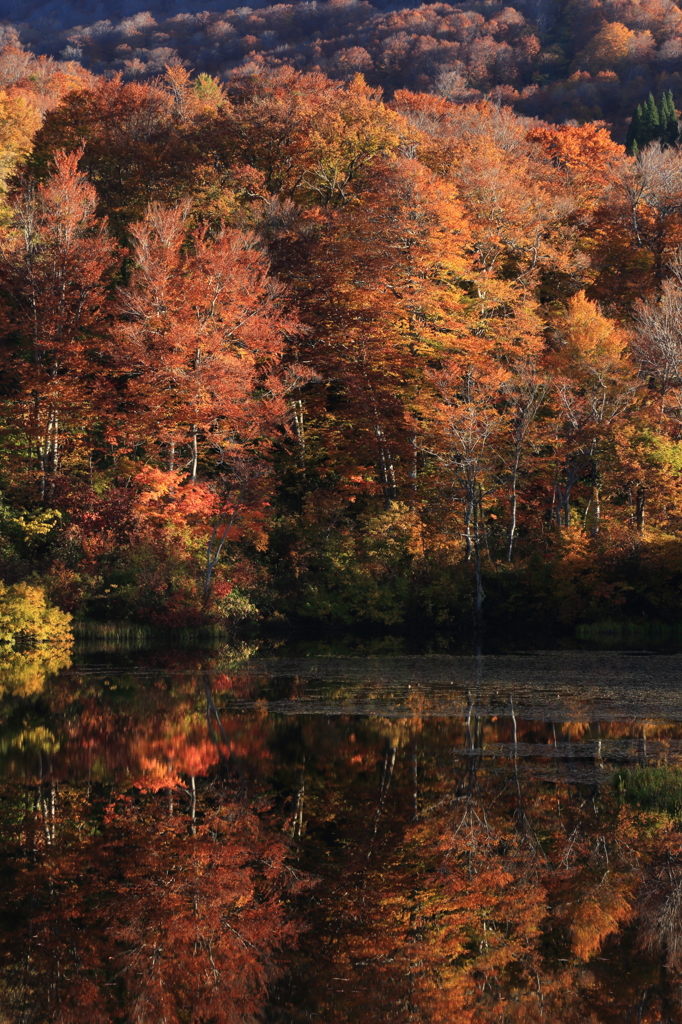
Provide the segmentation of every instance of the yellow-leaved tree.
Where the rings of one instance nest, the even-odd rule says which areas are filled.
[[[34,136],[41,124],[41,116],[37,108],[21,95],[12,95],[0,89],[0,200],[6,189],[8,179],[21,159],[30,153]]]
[[[42,588],[25,583],[8,586],[0,581],[0,693],[9,692],[20,696],[40,691],[48,674],[70,666],[70,656],[73,639],[71,627],[71,615],[50,604]]]

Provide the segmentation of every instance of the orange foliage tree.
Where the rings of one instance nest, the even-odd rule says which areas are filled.
[[[79,153],[56,153],[54,171],[45,182],[21,192],[12,205],[13,221],[4,238],[0,258],[1,315],[7,339],[3,359],[6,378],[11,382],[6,400],[8,420],[18,435],[16,455],[39,485],[40,496],[44,499],[53,488],[54,478],[73,460],[79,460],[93,442],[87,433],[100,420],[103,396],[103,368],[96,349],[103,347],[110,316],[107,289],[120,256],[102,221],[95,217],[96,191],[78,169]]]

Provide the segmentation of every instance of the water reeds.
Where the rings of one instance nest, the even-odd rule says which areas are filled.
[[[143,642],[149,639],[155,632],[152,627],[128,622],[107,622],[73,621],[73,630],[75,637],[79,640],[106,640],[127,643],[134,641]]]
[[[223,642],[233,634],[223,626],[211,625],[189,628],[168,628],[138,624],[125,621],[102,622],[92,621],[74,621],[73,631],[78,646],[104,652],[121,651],[150,647],[163,646],[183,647],[197,645],[208,645]]]
[[[682,814],[682,768],[663,766],[656,767],[640,767],[623,769],[614,776],[614,786],[626,801],[643,809],[663,811],[676,816]]]
[[[579,624],[576,628],[576,636],[579,640],[605,643],[646,644],[656,646],[663,644],[682,642],[682,623],[670,624],[654,620],[639,621],[635,620],[603,620],[598,622]]]

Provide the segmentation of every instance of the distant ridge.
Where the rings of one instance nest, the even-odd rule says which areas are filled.
[[[652,94],[657,98],[670,91],[676,99],[682,95],[682,10],[671,0],[656,0],[649,4],[616,4],[614,0],[574,0],[569,5],[552,0],[517,0],[512,6],[490,0],[401,6],[352,0],[269,5],[256,1],[235,8],[193,0],[119,0],[114,6],[97,0],[75,3],[5,0],[0,9],[2,37],[59,60],[76,60],[95,73],[121,72],[127,79],[159,75],[169,62],[223,77],[236,67],[258,60],[268,65],[290,64],[300,70],[322,69],[328,76],[347,80],[358,71],[390,96],[397,88],[437,92],[460,102],[488,95],[524,114],[554,122],[604,120],[613,126],[615,139],[623,142],[632,112]]]

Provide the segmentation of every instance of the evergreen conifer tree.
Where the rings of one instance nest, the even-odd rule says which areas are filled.
[[[659,121],[659,137],[663,145],[667,145],[668,137],[672,118],[674,118],[674,111],[670,111],[668,93],[663,93],[660,102],[658,109]]]
[[[660,120],[657,105],[652,93],[649,93],[649,97],[645,102],[642,109],[642,113],[641,130],[638,136],[638,143],[641,148],[660,137]]]
[[[630,154],[636,156],[643,148],[656,139],[660,139],[662,146],[671,146],[676,144],[680,138],[680,129],[677,117],[672,90],[668,90],[662,96],[658,106],[651,92],[644,104],[639,104],[633,114],[626,136],[626,148]]]
[[[659,124],[661,129],[661,137],[663,139],[668,120],[668,98],[667,93],[664,92],[661,97],[658,107]]]
[[[666,128],[663,136],[664,142],[668,145],[675,145],[678,139],[680,132],[680,128],[677,121],[677,113],[675,109],[675,101],[673,98],[673,90],[669,89],[666,95],[668,110],[668,116],[666,124]]]
[[[639,104],[636,109],[632,117],[628,130],[626,138],[626,145],[627,151],[635,155],[634,150],[635,145],[638,149],[638,140],[641,136],[642,120],[643,113],[641,104]]]

